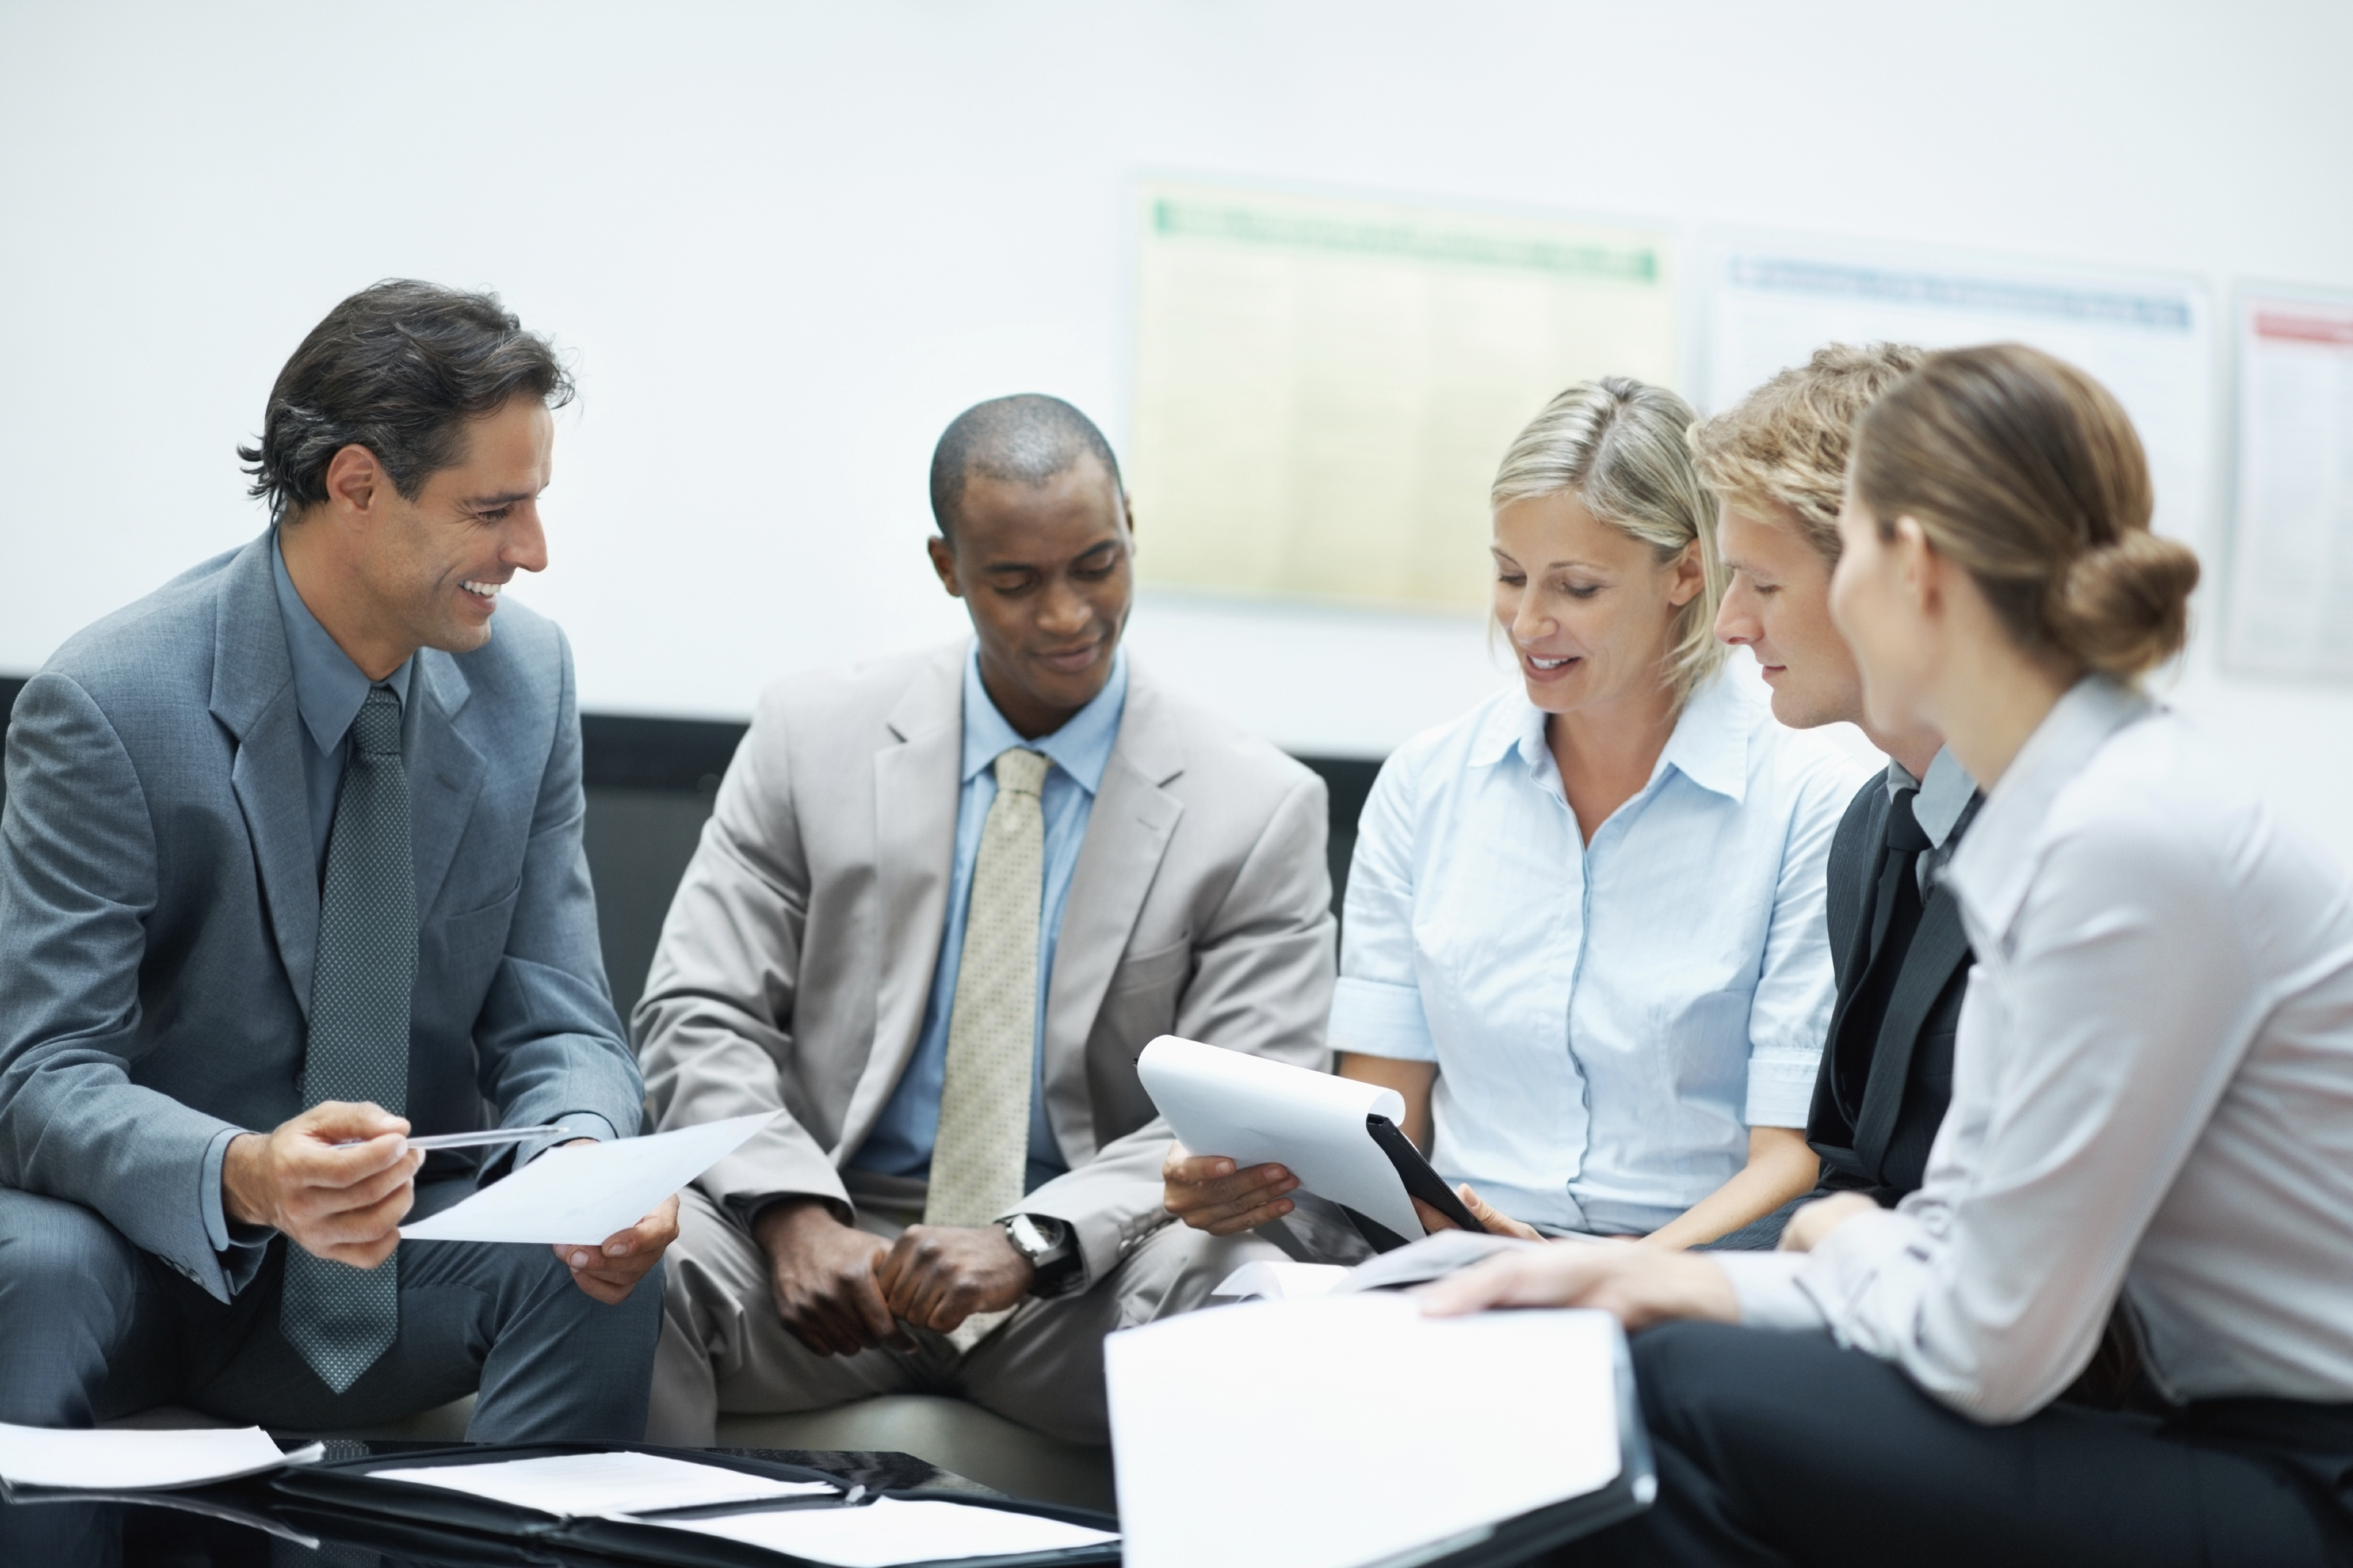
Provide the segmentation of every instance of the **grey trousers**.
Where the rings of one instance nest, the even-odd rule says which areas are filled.
[[[438,1242],[404,1243],[400,1248],[399,1335],[390,1349],[343,1394],[335,1394],[279,1333],[283,1246],[274,1241],[258,1275],[226,1304],[140,1249],[93,1211],[53,1198],[0,1188],[0,1422],[80,1427],[162,1404],[182,1404],[220,1418],[300,1432],[387,1423],[480,1390],[468,1436],[476,1441],[636,1441],[642,1436],[660,1310],[661,1279],[651,1273],[624,1303],[607,1308],[586,1295],[549,1247]]]
[[[962,1353],[943,1334],[911,1328],[918,1348],[910,1353],[879,1346],[849,1357],[819,1356],[787,1331],[773,1304],[768,1261],[745,1228],[694,1188],[681,1197],[680,1238],[670,1252],[664,1321],[648,1428],[649,1440],[685,1446],[710,1445],[718,1413],[791,1413],[822,1409],[890,1392],[956,1394],[1021,1424],[1067,1440],[1095,1445],[1109,1443],[1102,1344],[1108,1333],[1200,1307],[1225,1276],[1248,1262],[1284,1257],[1275,1245],[1252,1234],[1219,1238],[1173,1223],[1156,1231],[1107,1275],[1082,1292],[1050,1300],[1025,1299],[990,1335]],[[857,1222],[872,1234],[893,1237],[903,1225],[860,1205]]]

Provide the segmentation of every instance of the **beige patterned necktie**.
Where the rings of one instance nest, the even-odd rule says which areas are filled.
[[[938,1127],[930,1169],[923,1223],[937,1226],[982,1226],[1016,1210],[1023,1197],[1033,1088],[1044,833],[1040,790],[1050,762],[1039,752],[1016,748],[1001,752],[993,764],[998,790],[985,822],[975,868],[950,1021]]]

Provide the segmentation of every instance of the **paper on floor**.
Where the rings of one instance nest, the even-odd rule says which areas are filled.
[[[634,1224],[765,1127],[778,1111],[736,1118],[649,1136],[559,1147],[434,1216],[400,1228],[403,1239],[593,1245]]]
[[[201,1485],[269,1471],[286,1464],[315,1461],[322,1450],[316,1445],[288,1455],[259,1427],[173,1430],[55,1429],[0,1425],[0,1478],[12,1486],[129,1491]]]
[[[599,1516],[839,1492],[828,1483],[785,1481],[714,1466],[627,1450],[459,1465],[448,1465],[371,1471],[373,1478],[430,1486],[563,1517]]]
[[[1126,1568],[1361,1568],[1606,1486],[1620,1474],[1615,1320],[1592,1311],[1520,1310],[1430,1320],[1412,1297],[1375,1291],[1221,1307],[1111,1335],[1105,1358]],[[1280,1484],[1236,1486],[1234,1457],[1245,1448]]]
[[[642,1521],[738,1542],[839,1568],[892,1568],[895,1565],[1071,1550],[1115,1542],[1117,1535],[1051,1519],[956,1502],[884,1498],[862,1506],[770,1510],[702,1519]]]
[[[1286,1165],[1310,1193],[1356,1210],[1409,1241],[1425,1232],[1395,1167],[1366,1130],[1366,1116],[1378,1113],[1401,1126],[1406,1110],[1398,1091],[1168,1036],[1153,1039],[1137,1059],[1138,1078],[1178,1139],[1191,1153],[1231,1157],[1240,1168],[1270,1162]]]

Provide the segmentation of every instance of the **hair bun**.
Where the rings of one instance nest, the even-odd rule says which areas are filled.
[[[2201,574],[2198,557],[2189,547],[2140,528],[2126,528],[2114,541],[2083,551],[2052,582],[2047,618],[2055,641],[2091,668],[2121,679],[2131,679],[2180,651],[2188,635],[2188,602]]]

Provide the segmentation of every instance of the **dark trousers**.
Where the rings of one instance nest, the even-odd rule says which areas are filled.
[[[2223,1419],[2154,1418],[2057,1405],[2012,1426],[1982,1426],[1929,1399],[1897,1367],[1813,1335],[1704,1323],[1673,1323],[1637,1336],[1632,1350],[1661,1489],[1651,1510],[1551,1558],[1556,1564],[1780,1565],[2115,1568],[2284,1568],[2353,1563],[2353,1530],[2322,1479],[2353,1461],[2353,1411],[2248,1400]]]
[[[643,1436],[663,1292],[657,1269],[619,1306],[603,1306],[580,1290],[549,1247],[440,1242],[401,1244],[399,1329],[396,1343],[343,1394],[335,1394],[279,1332],[283,1242],[274,1242],[259,1274],[230,1301],[222,1302],[132,1244],[93,1211],[57,1199],[0,1188],[0,1422],[45,1426],[84,1426],[162,1404],[186,1405],[216,1417],[297,1432],[375,1425],[401,1418],[478,1391],[469,1437],[480,1441],[637,1441]]]

